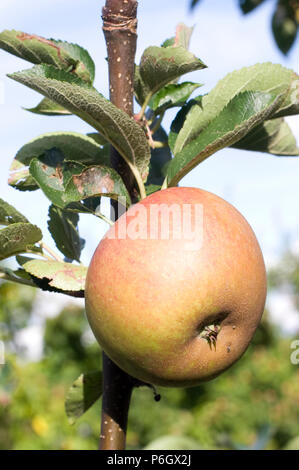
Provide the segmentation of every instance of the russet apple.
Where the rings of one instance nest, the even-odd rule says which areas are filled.
[[[263,312],[266,294],[266,275],[262,253],[252,229],[242,215],[231,205],[214,194],[195,188],[176,187],[156,192],[130,208],[107,233],[97,247],[88,270],[85,293],[87,317],[95,336],[105,352],[118,366],[133,376],[145,382],[167,386],[192,386],[215,377],[236,362],[247,348],[258,325]]]

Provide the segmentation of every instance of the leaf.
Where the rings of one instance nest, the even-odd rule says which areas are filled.
[[[257,91],[279,95],[285,92],[285,98],[279,107],[271,117],[282,117],[288,115],[299,113],[299,78],[293,71],[272,63],[264,63],[240,69],[231,73],[217,83],[216,87],[208,94],[202,97],[201,106],[193,106],[188,113],[174,145],[173,151],[176,155],[205,128],[235,96],[242,92],[249,91]]]
[[[271,154],[281,156],[299,156],[299,148],[297,147],[296,140],[289,126],[282,117],[276,119],[268,120],[256,127],[242,139],[234,144],[233,147],[239,149],[270,153]]]
[[[58,47],[62,49],[66,52],[73,58],[77,60],[77,64],[76,69],[71,73],[74,73],[80,78],[86,81],[93,83],[95,76],[95,64],[87,50],[80,46],[76,44],[71,43],[64,41],[51,39]]]
[[[82,374],[79,377],[71,386],[66,396],[65,404],[65,408],[70,424],[74,424],[78,418],[84,414],[100,397],[102,394],[103,380],[101,371],[95,371]]]
[[[63,155],[56,149],[46,152],[45,156],[38,159],[32,159],[30,166],[30,172],[44,193],[51,201],[55,205],[62,209],[72,202],[77,202],[93,196],[104,196],[116,199],[121,196],[125,197],[129,204],[130,198],[123,182],[121,178],[115,170],[104,166],[97,166],[87,167],[78,162],[64,161]]]
[[[185,436],[179,436],[165,435],[167,436],[162,436],[154,440],[147,445],[143,450],[170,450],[168,449],[175,450],[198,450],[202,448],[199,443],[193,439],[189,437]]]
[[[154,185],[159,187],[163,184],[166,174],[165,168],[172,158],[172,156],[168,146],[162,148],[152,149],[151,155],[149,175],[146,183],[147,185],[146,190],[149,194],[149,185]],[[160,127],[158,131],[157,130],[153,136],[154,140],[162,142],[167,142],[167,135],[163,128]]]
[[[12,206],[0,198],[0,225],[8,225],[21,222],[22,223],[29,223],[29,222],[25,216],[24,216]]]
[[[41,115],[54,116],[71,115],[71,113],[67,110],[61,106],[47,98],[44,98],[36,107],[32,108],[23,108],[26,110],[32,113]]]
[[[72,132],[52,132],[38,136],[23,146],[18,152],[10,168],[9,184],[17,189],[24,190],[33,190],[38,189],[38,186],[32,177],[29,172],[29,165],[32,159],[37,158],[44,155],[46,151],[55,148],[59,149],[64,155],[66,160],[78,161],[87,164],[105,164],[109,165],[110,160],[109,155],[110,150],[108,145],[101,147],[96,143],[94,139],[83,134]]]
[[[174,43],[173,45],[177,46],[181,46],[188,50],[189,49],[190,41],[191,37],[193,33],[194,27],[189,27],[187,26],[183,23],[179,23],[176,28],[176,35],[174,39]]]
[[[34,64],[45,64],[52,65],[59,69],[70,71],[85,81],[92,83],[94,79],[94,63],[86,50],[77,45],[51,39],[47,39],[33,34],[28,34],[20,31],[10,30],[12,31],[5,30],[0,35],[0,47],[10,53]]]
[[[298,25],[296,20],[294,8],[290,5],[286,5],[280,2],[277,6],[272,18],[272,30],[276,43],[280,50],[283,54],[287,54],[293,45],[295,41],[297,35],[297,31]]]
[[[51,286],[55,290],[70,292],[80,291],[84,291],[85,285],[85,280],[87,271],[87,267],[80,265],[80,266],[69,263],[54,261],[50,261],[34,259],[27,261],[25,257],[19,258],[18,260],[25,271],[35,278],[45,281],[44,289],[51,290]]]
[[[233,98],[214,120],[200,133],[173,158],[167,169],[167,175],[170,186],[175,186],[183,176],[184,176],[193,168],[202,161],[217,151],[236,142],[246,135],[251,129],[265,120],[278,108],[283,99],[283,95],[277,97],[272,94],[257,92],[243,92]]]
[[[29,223],[17,222],[19,223],[14,223],[1,230],[0,231],[0,260],[10,257],[19,253],[26,252],[29,248],[29,251],[32,245],[38,242],[42,239],[42,233],[40,229],[36,226]]]
[[[193,92],[202,85],[200,84],[189,82],[184,82],[180,84],[171,84],[164,87],[154,95],[151,99],[149,103],[149,107],[154,111],[156,115],[160,114],[166,110],[172,108],[172,107],[183,106]]]
[[[190,7],[191,11],[192,10],[199,4],[201,0],[191,0]]]
[[[175,144],[178,136],[185,122],[187,116],[189,112],[192,108],[193,106],[197,106],[201,107],[202,97],[203,96],[199,96],[193,99],[192,99],[185,104],[180,110],[177,114],[171,125],[170,132],[168,138],[168,143],[173,153],[175,149]]]
[[[240,7],[243,13],[245,14],[249,13],[264,2],[264,0],[239,0]]]
[[[150,88],[146,85],[142,78],[140,74],[140,66],[136,65],[135,64],[134,83],[134,91],[135,97],[138,103],[139,103],[141,107],[145,101],[147,97],[151,92]]]
[[[80,261],[80,257],[82,248],[82,243],[78,231],[78,226],[79,216],[75,213],[63,210],[51,205],[49,209],[49,213],[48,228],[54,240],[57,247],[66,258],[73,260]]]
[[[138,124],[124,112],[115,106],[94,89],[75,77],[63,71],[59,71],[53,67],[42,65],[38,65],[29,70],[12,74],[9,77],[43,94],[75,114],[88,123],[104,136],[123,157],[132,169],[132,165],[137,168],[144,180],[147,176],[150,157],[150,148],[144,132]]]
[[[183,23],[179,23],[176,28],[176,33],[175,37],[170,38],[166,40],[162,43],[161,47],[177,46],[181,46],[185,48],[185,49],[189,49],[190,40],[194,29],[194,27],[189,27],[187,26]]]
[[[143,82],[152,94],[156,93],[161,88],[168,83],[186,73],[206,68],[205,64],[182,46],[159,47],[151,46],[144,51],[141,59],[139,72]]]
[[[98,215],[100,211],[101,197],[91,197],[83,200],[79,202],[75,202],[71,203],[67,206],[67,210],[73,212],[89,214]]]

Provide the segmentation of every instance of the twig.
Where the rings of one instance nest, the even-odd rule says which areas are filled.
[[[134,64],[137,36],[136,32],[137,26],[137,0],[106,0],[106,4],[103,10],[103,29],[107,46],[109,70],[110,100],[129,115],[133,117],[133,100]],[[126,443],[126,433],[129,405],[133,388],[136,381],[117,366],[103,352],[103,388],[101,433],[99,446],[100,450],[124,450]],[[136,199],[135,178],[137,179],[141,195],[144,196],[143,191],[144,186],[142,181],[138,181],[138,176],[119,154],[116,149],[111,148],[111,165],[121,176],[134,203]],[[118,217],[116,201],[112,201],[116,221]]]

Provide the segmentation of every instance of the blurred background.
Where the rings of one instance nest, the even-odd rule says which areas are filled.
[[[162,401],[157,405],[150,390],[142,389],[134,391],[129,423],[128,448],[241,448],[299,449],[299,353],[295,341],[299,339],[299,210],[298,159],[225,149],[205,161],[182,181],[184,186],[196,186],[214,192],[235,205],[251,224],[261,244],[268,270],[269,292],[264,318],[252,344],[244,356],[232,369],[213,381],[196,388],[183,390],[161,389]],[[101,355],[86,322],[82,301],[7,283],[0,283],[0,339],[5,345],[5,364],[0,366],[0,449],[93,449],[97,447],[100,422],[100,401],[71,427],[63,410],[65,393],[80,373],[100,368]],[[227,72],[259,62],[271,61],[299,71],[298,55],[299,47],[296,35],[299,14],[292,17],[289,8],[299,12],[299,2],[270,0],[203,0],[193,1],[195,8],[190,10],[191,0],[139,0],[139,35],[137,62],[147,45],[159,45],[174,33],[176,24],[182,21],[195,27],[190,49],[210,67],[183,78],[204,83],[201,93],[208,92]],[[89,132],[91,128],[75,117],[46,117],[30,114],[21,108],[31,108],[39,102],[38,94],[7,79],[5,74],[31,67],[27,63],[0,50],[0,77],[1,197],[11,203],[42,229],[47,243],[54,248],[53,243],[47,231],[47,213],[49,202],[41,193],[21,193],[7,186],[8,170],[12,159],[23,144],[45,132],[61,130]],[[15,29],[77,43],[88,49],[97,66],[95,86],[108,97],[106,54],[100,15],[104,0],[59,0],[27,0],[26,5],[20,0],[1,0],[0,30]],[[87,265],[94,250],[106,230],[104,223],[84,214],[80,222],[80,234],[87,241],[82,260]],[[299,141],[299,117],[287,119]],[[280,34],[273,26],[273,16],[278,10],[281,26]],[[166,118],[166,128],[175,115],[175,111]]]

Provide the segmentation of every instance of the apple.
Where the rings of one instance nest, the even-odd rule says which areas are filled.
[[[156,192],[133,206],[123,214],[100,242],[93,256],[87,274],[85,295],[87,318],[98,341],[108,356],[123,370],[142,381],[163,386],[192,386],[215,377],[234,364],[246,350],[261,319],[266,297],[266,277],[264,261],[258,242],[250,226],[241,214],[231,204],[211,193],[197,188],[175,187]]]

